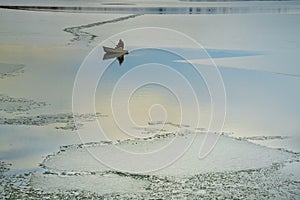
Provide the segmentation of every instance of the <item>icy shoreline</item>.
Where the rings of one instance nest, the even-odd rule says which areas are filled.
[[[222,135],[219,137],[217,144],[207,157],[200,159],[198,157],[199,150],[206,135],[205,133],[186,133],[178,135],[172,133],[164,135],[157,135],[152,139],[144,139],[126,140],[115,143],[97,143],[85,144],[76,146],[72,145],[68,147],[61,148],[61,150],[52,156],[48,156],[41,165],[48,170],[80,172],[90,171],[100,173],[111,170],[109,168],[91,156],[92,153],[97,156],[97,151],[103,151],[110,153],[109,149],[114,145],[121,149],[131,152],[144,153],[150,152],[169,144],[176,137],[182,140],[189,140],[194,137],[195,137],[193,144],[188,149],[180,158],[171,165],[156,172],[153,172],[154,175],[159,175],[184,176],[196,174],[215,172],[234,171],[262,168],[291,159],[298,154],[288,153],[290,152],[272,149],[245,141]],[[119,162],[126,162],[126,157],[125,160]],[[216,133],[207,133],[211,135]],[[113,153],[110,157],[114,157]],[[130,163],[130,165],[134,165],[134,163]],[[185,163],[189,163],[187,167]],[[259,154],[259,160],[257,157]]]
[[[139,199],[150,198],[166,198],[171,195],[174,198],[179,199],[184,197],[209,199],[214,198],[240,198],[247,199],[258,198],[262,199],[279,198],[287,198],[291,199],[299,197],[300,181],[291,176],[287,176],[282,171],[288,163],[300,164],[299,154],[280,150],[272,149],[241,140],[222,135],[220,139],[219,146],[207,157],[208,161],[203,163],[208,170],[203,170],[197,171],[197,166],[193,160],[197,160],[199,158],[188,156],[192,154],[194,156],[198,153],[197,148],[191,147],[191,151],[186,152],[184,163],[189,163],[182,168],[178,164],[174,163],[171,168],[167,168],[152,174],[134,174],[115,171],[108,168],[99,167],[99,162],[95,161],[88,153],[81,154],[89,148],[99,148],[106,147],[114,144],[109,142],[72,145],[61,147],[60,151],[52,155],[47,156],[41,165],[45,172],[40,172],[20,174],[5,174],[9,166],[2,162],[1,165],[1,181],[6,183],[2,189],[6,197],[15,197],[38,198],[42,195],[43,197],[58,198],[64,197],[73,198],[89,198],[93,197],[102,198],[122,198],[126,199],[135,198]],[[135,149],[144,148],[162,140],[166,140],[171,139],[175,135],[171,135],[161,138],[158,136],[150,140],[128,140],[119,142],[119,145],[128,146]],[[250,158],[252,153],[256,156],[265,157],[259,160]],[[224,147],[235,149],[233,151],[229,150]],[[186,174],[179,175],[183,172],[190,172]],[[180,136],[184,139],[190,136]],[[221,164],[217,162],[221,160]],[[230,163],[230,168],[227,167]]]
[[[245,5],[241,4],[240,6],[234,5],[229,4],[222,6],[216,4],[211,6],[204,5],[198,6],[193,5],[185,6],[172,5],[162,6],[139,6],[128,4],[124,5],[120,4],[109,4],[109,3],[101,5],[102,6],[97,5],[89,7],[83,5],[81,6],[61,6],[53,5],[49,6],[45,5],[36,6],[22,5],[0,5],[0,8],[5,9],[32,11],[62,12],[81,13],[94,13],[111,14],[109,13],[118,14],[198,14],[242,14],[265,13],[282,14],[293,14],[300,13],[300,5],[296,2],[288,2],[295,5],[276,4],[274,5]]]
[[[7,0],[0,0],[0,4],[2,8],[30,10],[49,11],[81,12],[98,12],[107,13],[148,14],[210,14],[255,13],[280,13],[299,12],[299,1],[288,1],[284,0],[266,1],[239,0],[229,1],[225,0],[221,1],[208,0],[206,1],[192,0],[194,1],[178,0],[180,1],[174,0],[154,1],[146,0],[144,1],[128,0],[121,2],[114,2],[103,0],[98,1],[88,0],[83,2],[79,1],[53,0],[46,0],[42,1],[38,0],[28,0],[24,1],[18,0],[11,1]]]

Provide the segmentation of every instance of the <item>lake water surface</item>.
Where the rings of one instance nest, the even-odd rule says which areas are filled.
[[[127,1],[121,4],[103,1],[64,1],[12,1],[0,0],[0,128],[1,192],[3,199],[18,198],[93,198],[166,198],[172,196],[176,198],[259,198],[292,199],[299,198],[300,103],[300,73],[299,58],[300,48],[299,1],[236,1],[232,2],[164,1]],[[113,46],[121,37],[125,42],[125,47],[129,52],[121,63],[115,58],[103,60],[104,53],[102,46]],[[134,156],[140,155],[154,156],[148,161],[144,156],[137,164]],[[199,161],[200,147],[210,153]],[[151,170],[137,174],[131,172],[136,169],[139,173],[143,167]],[[175,155],[166,151],[173,143]],[[119,150],[134,157],[120,157]],[[96,158],[105,155],[104,163]],[[171,161],[158,171],[166,161]]]

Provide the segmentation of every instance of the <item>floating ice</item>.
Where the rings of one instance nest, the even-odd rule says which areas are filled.
[[[56,129],[71,130],[77,130],[78,126],[82,126],[83,124],[82,123],[91,121],[95,120],[99,117],[103,117],[106,116],[99,113],[93,114],[89,113],[85,114],[81,114],[65,113],[59,113],[55,114],[43,114],[35,116],[17,116],[13,118],[0,118],[0,125],[23,125],[42,126],[54,124]],[[76,120],[76,124],[75,126],[74,120]]]
[[[41,165],[46,171],[42,174],[34,174],[31,179],[31,183],[32,187],[38,190],[46,191],[63,194],[69,194],[74,195],[74,191],[80,191],[87,195],[93,193],[96,197],[107,198],[122,198],[126,199],[135,198],[139,199],[150,198],[192,198],[247,198],[295,198],[300,191],[299,182],[288,178],[280,169],[284,166],[286,162],[297,162],[298,155],[284,150],[272,149],[245,141],[221,135],[217,144],[211,153],[205,158],[201,160],[198,159],[199,148],[204,139],[205,134],[201,133],[188,133],[179,135],[171,134],[161,136],[157,135],[149,139],[124,140],[116,144],[109,142],[99,142],[66,146],[62,147],[58,153],[48,156]],[[108,153],[111,146],[115,145],[128,151],[132,151],[147,152],[161,146],[169,143],[176,136],[183,140],[196,136],[194,142],[181,158],[171,165],[161,170],[155,172],[142,174],[135,174],[115,171],[103,165],[97,161],[89,154],[88,150],[92,150],[104,151]],[[126,162],[125,159],[119,162]]]
[[[196,137],[193,143],[190,147],[176,162],[165,168],[152,173],[152,174],[157,175],[188,176],[204,173],[215,172],[236,171],[250,169],[257,169],[271,166],[272,164],[281,163],[292,158],[294,155],[287,152],[269,148],[251,143],[247,141],[240,140],[225,136],[221,136],[217,144],[208,156],[203,159],[198,158],[200,148],[205,137],[205,134],[200,133],[196,134],[190,133],[192,134],[176,135],[183,140],[188,140],[192,137]],[[147,153],[158,149],[170,143],[175,136],[173,135],[167,137],[157,136],[152,139],[140,140],[128,140],[113,144],[94,143],[90,144],[65,147],[60,150],[57,154],[47,157],[42,164],[45,168],[58,171],[69,171],[80,172],[91,171],[101,173],[111,170],[93,157],[89,152],[94,152],[97,156],[97,151],[106,152],[113,159],[117,155],[113,155],[111,149],[114,144],[119,148],[130,152],[139,153]],[[128,162],[125,157],[124,160],[120,160],[120,163],[124,163]],[[130,165],[134,165],[134,163],[129,163]]]
[[[261,141],[266,140],[282,140],[290,138],[287,136],[251,136],[249,137],[243,137],[242,139],[254,141],[257,140],[263,140]]]
[[[120,176],[115,174],[97,175],[86,174],[84,175],[46,175],[34,174],[31,180],[31,184],[36,186],[36,187],[45,191],[52,192],[57,192],[60,190],[81,190],[85,191],[96,192],[99,194],[124,193],[130,193],[145,192],[145,189],[149,182],[145,180],[137,180],[132,177],[128,176]]]
[[[44,102],[38,102],[33,100],[22,98],[17,98],[8,96],[1,94],[0,95],[0,111],[3,111],[9,113],[13,113],[18,112],[16,113],[26,112],[32,109],[34,109],[46,106],[47,104]]]

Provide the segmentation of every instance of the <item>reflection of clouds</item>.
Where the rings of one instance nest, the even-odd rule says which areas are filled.
[[[233,60],[238,58],[249,57],[253,58],[253,56],[258,56],[262,55],[262,52],[256,51],[235,50],[217,49],[206,49],[207,53],[209,54],[210,58],[207,58],[207,55],[203,53],[203,55],[199,55],[199,53],[193,49],[189,48],[185,48],[178,51],[188,51],[190,55],[190,59],[186,60],[187,59],[179,60],[174,61],[176,62],[187,63],[205,65],[209,65],[214,66],[214,63],[212,63],[211,59],[214,59],[214,61],[219,67],[219,62],[223,61],[224,60]]]
[[[159,85],[147,85],[134,92],[130,99],[129,104],[129,110],[132,117],[135,122],[139,124],[147,125],[149,121],[159,121],[159,120],[163,121],[170,120],[178,123],[180,119],[180,109],[176,97],[166,89],[158,86]]]
[[[200,75],[196,73],[192,66],[187,63],[176,63],[174,60],[183,58],[172,53],[159,49],[143,49],[131,51],[126,57],[126,61],[120,68],[116,61],[112,62],[110,66],[105,71],[99,82],[96,93],[96,111],[107,114],[108,118],[98,119],[105,132],[115,135],[122,134],[115,121],[112,108],[118,112],[116,117],[124,120],[124,115],[127,111],[135,125],[130,125],[130,123],[125,123],[127,128],[134,132],[133,128],[140,126],[147,126],[149,121],[168,121],[174,124],[178,124],[182,123],[192,125],[196,117],[192,117],[196,111],[191,98],[188,98],[191,94],[181,81],[187,81],[194,88],[196,96],[201,99],[200,105],[201,117],[201,127],[207,127],[210,115],[209,109],[210,99],[206,86]],[[137,70],[136,66],[140,66],[146,63],[162,63],[172,69],[171,71],[160,69],[154,64],[149,64],[143,69]],[[119,88],[117,93],[117,102],[124,102],[112,106],[112,92],[116,84]],[[169,88],[176,88],[177,93],[181,93],[185,98],[179,100]],[[157,84],[150,84],[143,85],[143,80],[158,80]],[[189,113],[185,118],[185,122],[181,121],[182,104],[184,108],[184,112]],[[127,91],[134,87],[138,82],[142,86],[133,91]],[[174,72],[181,74],[186,80],[180,79]],[[125,82],[119,83],[123,76],[128,76]],[[152,109],[154,105],[160,105],[159,109]],[[172,131],[176,131],[180,126],[175,128],[173,125]],[[160,85],[162,79],[167,85]],[[128,111],[126,105],[122,104],[128,102]],[[131,75],[126,75],[129,71]],[[162,130],[164,125],[160,127]],[[129,99],[126,97],[130,95]]]
[[[208,131],[220,132],[223,125],[225,114],[225,92],[223,82],[219,72],[217,68],[211,68],[205,72],[197,66],[189,64],[176,63],[175,60],[182,59],[190,59],[190,55],[184,52],[176,52],[176,50],[168,48],[172,44],[177,43],[176,37],[180,41],[186,42],[188,47],[194,45],[194,49],[203,54],[207,53],[204,48],[193,39],[182,33],[169,29],[145,27],[126,31],[112,37],[103,42],[93,49],[85,59],[78,71],[74,84],[73,97],[73,111],[78,112],[82,109],[82,105],[86,106],[87,111],[95,112],[99,104],[105,105],[112,110],[113,118],[103,123],[120,130],[116,132],[112,129],[103,130],[101,123],[104,121],[99,120],[95,123],[91,123],[91,126],[77,131],[83,143],[90,140],[90,134],[98,133],[98,141],[108,137],[107,134],[115,136],[114,138],[121,139],[117,132],[123,132],[123,138],[130,136],[141,138],[146,138],[139,133],[134,131],[131,127],[136,126],[128,113],[128,101],[136,89],[144,85],[153,83],[163,86],[169,90],[177,97],[181,110],[181,119],[180,124],[183,123],[195,128],[200,126],[203,118],[202,112],[200,104],[212,113],[210,118],[207,117],[209,124]],[[95,159],[104,164],[118,170],[137,173],[151,171],[161,169],[173,163],[186,152],[193,141],[194,136],[185,140],[182,140],[176,136],[187,129],[180,127],[178,132],[175,132],[175,138],[171,142],[152,152],[137,154],[121,149],[114,145],[109,148],[110,153],[114,154],[113,158],[104,152],[96,152],[91,149],[89,152]],[[128,43],[137,39],[136,35],[141,36],[147,35],[147,40],[160,42],[165,48],[161,49],[157,49],[153,44],[149,46],[139,46],[139,49],[128,49],[130,53],[126,59],[123,66],[119,68],[118,63],[100,59],[99,51],[99,47],[107,45],[108,41],[117,38],[121,38]],[[207,135],[198,152],[200,158],[205,157],[212,149],[217,141],[219,134]],[[140,57],[130,57],[136,53],[140,53]],[[92,129],[98,124],[98,130]],[[109,97],[110,101],[106,101],[105,97]],[[129,162],[119,162],[124,159]],[[108,122],[115,122],[113,125]]]

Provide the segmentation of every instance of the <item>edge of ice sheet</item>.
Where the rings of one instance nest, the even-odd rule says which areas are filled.
[[[108,142],[96,142],[85,144],[70,145],[61,147],[60,151],[52,155],[48,155],[41,166],[46,170],[43,174],[32,174],[30,185],[35,190],[46,191],[52,193],[53,195],[62,194],[71,196],[75,195],[82,196],[94,196],[98,198],[116,198],[131,199],[160,198],[164,199],[171,198],[204,198],[213,199],[218,198],[227,199],[237,198],[239,199],[250,198],[270,199],[283,198],[292,199],[299,196],[300,192],[299,187],[300,182],[286,176],[281,169],[290,163],[300,163],[299,154],[280,149],[272,149],[243,140],[221,135],[216,147],[207,158],[199,161],[196,155],[199,151],[199,144],[205,135],[204,133],[190,133],[176,135],[185,140],[187,137],[198,136],[191,147],[181,159],[169,167],[151,174],[134,174],[123,172],[114,171],[99,165],[88,153],[85,149],[92,148],[98,148],[100,151],[114,144],[127,149],[144,150],[160,143],[167,142],[176,136],[173,132],[173,134],[157,135],[149,139],[145,139],[127,140],[116,143]],[[196,164],[204,164],[204,168]]]
[[[161,170],[150,173],[156,175],[179,176],[189,176],[203,173],[233,171],[262,168],[272,166],[273,164],[280,163],[291,160],[295,157],[294,153],[282,150],[268,148],[260,145],[254,144],[248,141],[236,139],[228,136],[221,135],[216,145],[209,155],[203,159],[198,158],[200,148],[205,136],[205,133],[188,133],[175,136],[183,140],[189,139],[195,136],[195,140],[187,151],[176,162]],[[114,145],[127,151],[142,152],[147,152],[167,144],[175,137],[174,133],[167,136],[157,136],[151,139],[147,139],[127,140],[119,142],[115,144],[107,142],[85,144],[66,146],[60,149],[60,151],[52,155],[47,156],[41,165],[44,168],[53,171],[62,172],[66,172],[70,171],[75,172],[86,172],[103,173],[112,170],[105,166],[91,156],[88,150],[97,151],[105,151],[109,153],[109,148]],[[126,162],[125,157],[124,160],[119,162]],[[109,155],[113,158],[114,155]],[[216,133],[208,133],[212,134]]]

